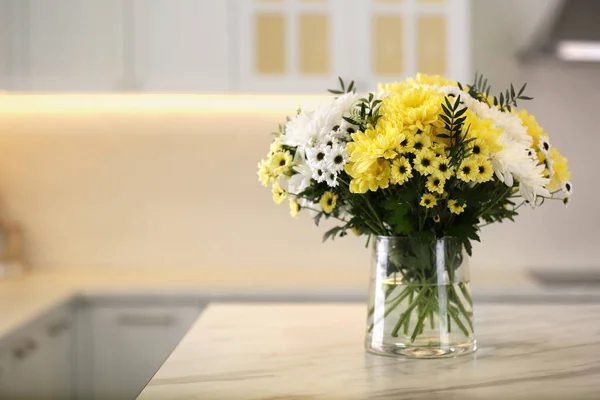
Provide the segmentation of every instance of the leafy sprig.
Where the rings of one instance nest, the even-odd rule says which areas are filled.
[[[461,105],[461,101],[460,96],[455,97],[453,105],[450,101],[450,97],[446,96],[442,107],[443,113],[439,115],[444,124],[444,128],[449,133],[440,133],[436,136],[443,138],[450,139],[449,166],[459,166],[465,158],[471,155],[472,149],[467,145],[475,139],[473,138],[467,139],[468,134],[470,127],[464,127],[466,119],[464,115],[468,108]]]
[[[493,96],[493,105],[498,106],[501,111],[506,111],[511,112],[513,108],[518,106],[517,100],[531,100],[534,98],[524,95],[524,93],[527,83],[525,83],[517,92],[511,82],[510,89],[507,89],[498,96]],[[489,94],[492,86],[487,84],[488,80],[481,74],[476,73],[473,84],[468,87],[468,93],[477,100],[487,103],[487,99],[489,99]],[[459,89],[464,90],[463,85],[459,84]]]
[[[342,117],[345,121],[350,123],[359,127],[360,130],[364,130],[370,126],[375,126],[381,116],[379,112],[380,105],[382,101],[375,98],[373,93],[371,93],[365,98],[358,99],[358,107],[352,111],[348,117]]]
[[[328,93],[329,92],[333,94],[340,95],[347,93],[355,93],[356,91],[354,81],[351,81],[349,85],[346,87],[344,80],[340,77],[338,77],[339,82],[341,87],[341,90],[335,89],[328,89]]]

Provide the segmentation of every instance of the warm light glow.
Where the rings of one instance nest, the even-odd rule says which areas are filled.
[[[590,41],[563,41],[558,43],[557,48],[557,53],[560,58],[566,61],[592,61],[596,62],[600,61],[600,42]]]
[[[325,95],[265,95],[243,94],[230,95],[188,94],[26,94],[0,93],[0,113],[85,113],[183,113],[212,114],[217,113],[228,114],[232,113],[273,114],[293,115],[299,106],[309,109],[314,107],[327,96]]]

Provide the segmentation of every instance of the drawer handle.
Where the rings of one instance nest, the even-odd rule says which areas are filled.
[[[125,314],[118,316],[117,321],[118,325],[123,326],[171,326],[176,322],[176,318],[173,316],[168,314],[158,315],[143,315]]]
[[[19,359],[23,359],[29,355],[31,353],[37,349],[38,345],[36,341],[30,338],[28,339],[27,339],[23,345],[18,347],[13,350],[13,354],[15,358]]]
[[[47,332],[48,336],[53,337],[55,337],[59,335],[63,332],[69,329],[70,325],[68,321],[64,320],[61,320],[57,322],[48,326],[47,328]]]

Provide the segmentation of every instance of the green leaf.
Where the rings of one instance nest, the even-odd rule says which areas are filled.
[[[444,138],[450,138],[450,136],[446,134],[440,133],[439,134],[438,132],[437,137]]]
[[[527,85],[527,83],[524,83],[522,87],[521,88],[518,93],[518,97],[521,96],[521,95],[524,91]]]
[[[345,87],[343,79],[340,77],[338,77],[338,79],[342,89],[342,91],[345,91]]]
[[[390,206],[390,202],[387,207],[390,211],[390,215],[388,219],[389,224],[394,228],[394,234],[399,235],[410,235],[413,231],[413,227],[411,221],[411,216],[410,214],[411,208],[410,204],[406,203],[395,203]]]
[[[513,85],[511,82],[510,88],[510,92],[512,97],[516,97],[515,90]]]
[[[354,89],[354,81],[351,81],[351,82],[348,88],[347,92],[352,92],[356,91]]]
[[[533,100],[533,98],[532,97],[524,96],[519,96],[518,98],[522,100]]]
[[[504,95],[505,94],[501,93],[500,92],[499,101],[500,106],[503,106],[504,104]]]
[[[338,233],[341,237],[345,231],[344,227],[337,226],[337,227],[332,228],[325,232],[323,236],[323,242],[330,238],[333,240],[335,239],[336,235],[338,235]]]

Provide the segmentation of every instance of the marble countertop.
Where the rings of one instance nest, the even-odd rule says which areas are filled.
[[[308,267],[300,269],[287,268],[283,274],[281,269],[257,268],[250,269],[234,268],[172,268],[168,269],[114,268],[96,269],[81,267],[77,268],[61,268],[31,271],[22,277],[0,279],[0,338],[54,306],[76,295],[87,294],[116,296],[123,295],[147,294],[153,296],[160,294],[169,296],[178,295],[202,296],[214,300],[224,299],[240,301],[258,299],[298,299],[361,300],[366,297],[369,269]],[[471,267],[471,274],[474,299],[503,297],[536,296],[540,298],[548,294],[554,298],[558,292],[544,289],[529,276],[525,270],[514,270]],[[559,294],[578,296],[589,294],[590,290],[561,290]]]
[[[598,399],[600,389],[600,304],[504,304],[475,304],[475,319],[479,350],[474,354],[453,359],[421,360],[396,359],[365,354],[363,347],[365,304],[230,304],[214,303],[209,306],[140,395],[139,399],[442,399]]]

